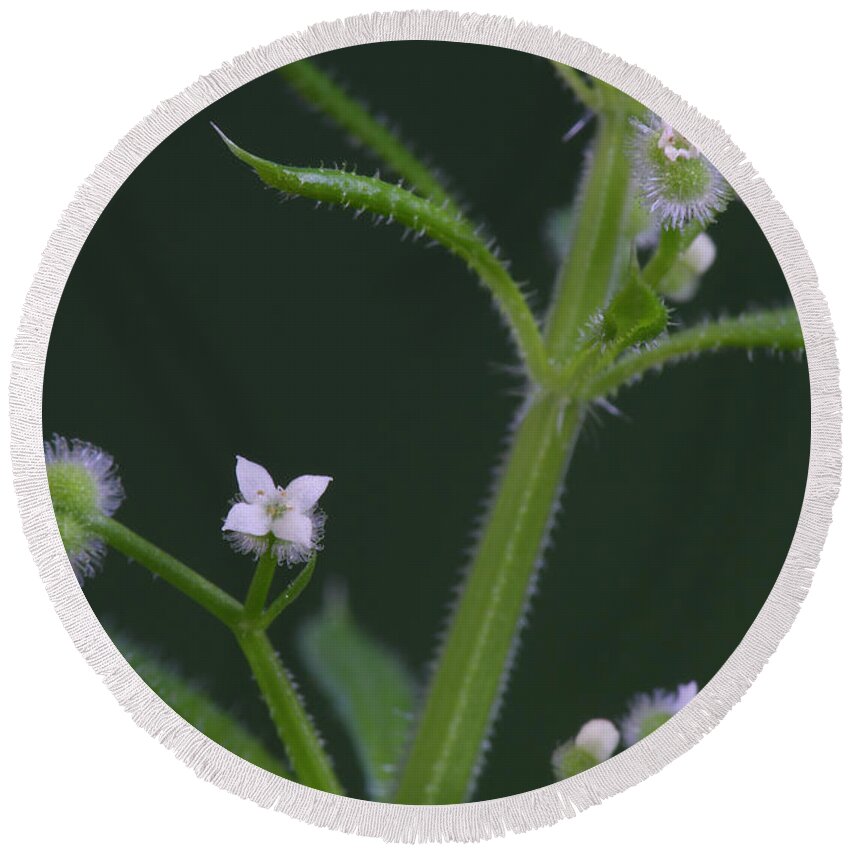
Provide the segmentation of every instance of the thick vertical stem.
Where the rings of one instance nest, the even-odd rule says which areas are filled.
[[[456,803],[469,798],[484,744],[490,731],[507,678],[519,628],[560,489],[582,419],[583,409],[542,391],[535,391],[518,425],[512,448],[432,680],[415,739],[401,778],[396,802],[423,804]]]
[[[583,418],[584,406],[539,388],[533,392],[516,431],[508,461],[497,486],[496,497],[439,658],[409,756],[400,781],[397,802],[431,804],[463,802],[471,794],[484,743],[489,734],[509,672],[517,636],[547,532]],[[637,104],[597,80],[599,130],[589,170],[584,181],[570,254],[561,272],[547,322],[545,341],[547,355],[563,363],[576,349],[583,326],[605,304],[616,287],[630,198],[630,170],[626,148],[630,118]]]

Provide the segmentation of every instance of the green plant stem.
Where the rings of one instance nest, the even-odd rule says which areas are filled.
[[[467,263],[489,289],[509,325],[532,380],[545,385],[551,374],[550,362],[537,322],[520,289],[503,264],[479,237],[468,221],[405,189],[377,179],[330,169],[301,168],[278,164],[253,155],[232,142],[216,128],[232,154],[250,166],[264,183],[289,194],[367,211],[398,222],[416,232],[425,233]]]
[[[292,680],[266,634],[267,624],[264,609],[278,565],[271,546],[259,559],[246,597],[242,622],[233,631],[252,671],[293,769],[301,783],[336,794],[343,793],[313,722],[306,712]],[[310,569],[309,564],[315,564],[315,554],[302,574]]]
[[[242,604],[217,586],[183,563],[146,540],[116,520],[100,515],[89,520],[90,528],[111,547],[146,567],[150,571],[164,579],[227,625],[233,627],[241,618],[243,611]]]
[[[303,98],[317,107],[383,160],[390,170],[408,182],[416,191],[453,214],[461,212],[458,206],[432,171],[410,151],[390,129],[372,116],[361,104],[351,97],[311,60],[302,60],[282,67],[277,71]]]
[[[409,757],[403,769],[396,799],[397,803],[436,804],[461,802],[469,797],[482,756],[482,746],[490,732],[507,679],[522,620],[551,519],[583,416],[583,409],[544,391],[534,393],[517,427],[512,448],[432,678]]]
[[[683,231],[676,228],[668,228],[662,229],[658,247],[653,255],[641,273],[642,281],[655,290],[679,258],[693,242],[700,233],[704,231],[704,225],[694,219]]]
[[[672,334],[652,348],[646,348],[624,357],[611,368],[591,379],[579,393],[578,398],[586,401],[613,393],[623,386],[635,380],[650,369],[658,369],[664,365],[699,353],[733,348],[750,350],[756,348],[800,352],[804,350],[802,331],[794,307],[742,315],[738,317],[710,322]]]
[[[269,710],[272,721],[285,748],[289,762],[299,781],[308,786],[335,794],[344,793],[316,730],[302,703],[291,679],[264,630],[258,627],[236,629],[235,634]]]
[[[600,82],[594,91],[605,92],[605,105],[598,113],[599,126],[592,150],[589,170],[585,176],[576,207],[579,211],[570,250],[557,279],[555,294],[545,328],[545,342],[550,355],[561,361],[574,351],[580,340],[581,332],[588,320],[602,308],[617,286],[621,237],[629,214],[631,171],[626,149],[632,112],[631,101]]]
[[[260,625],[266,630],[276,618],[299,597],[308,585],[315,569],[317,561],[317,553],[314,551],[310,559],[293,580],[270,604],[260,618]]]
[[[547,532],[583,418],[585,407],[546,390],[534,390],[514,435],[509,457],[497,486],[496,495],[434,671],[408,759],[403,768],[396,799],[400,803],[435,804],[461,802],[469,798],[509,672],[519,630]],[[580,211],[569,255],[560,274],[546,328],[545,343],[548,356],[561,362],[575,351],[583,325],[608,301],[621,268],[622,236],[630,209],[630,170],[624,148],[635,103],[600,82],[594,89],[603,104],[591,167],[585,178]]]
[[[579,71],[569,66],[553,60],[552,65],[559,76],[570,88],[581,103],[591,110],[596,111],[602,106],[599,91],[589,82],[585,79]]]
[[[246,619],[255,620],[259,618],[263,611],[270,588],[274,578],[277,567],[277,561],[270,546],[268,550],[258,558],[257,565],[244,604],[244,615]]]

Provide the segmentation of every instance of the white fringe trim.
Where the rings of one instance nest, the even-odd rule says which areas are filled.
[[[546,28],[497,17],[429,11],[364,15],[320,25],[243,54],[167,101],[130,131],[80,188],[51,237],[26,302],[13,355],[11,415],[13,471],[25,533],[53,604],[76,646],[139,725],[161,741],[201,777],[233,793],[312,824],[393,841],[474,841],[555,823],[645,779],[697,743],[743,695],[790,626],[808,589],[829,525],[840,478],[840,398],[833,326],[810,260],[795,229],[763,181],[717,123],[706,118],[646,73],[585,43]],[[811,386],[812,420],[809,476],[799,522],[788,556],[773,590],[739,647],[693,701],[653,735],[603,764],[568,780],[517,796],[477,803],[441,806],[400,806],[332,796],[274,776],[230,753],[189,725],[147,687],[112,644],[83,595],[63,549],[53,514],[44,467],[41,414],[43,372],[51,327],[62,291],[78,252],[110,198],[147,154],[185,121],[227,93],[279,66],[329,50],[375,42],[416,39],[466,42],[505,47],[564,62],[603,79],[640,100],[696,144],[730,182],[763,229],[788,281],[803,327]]]

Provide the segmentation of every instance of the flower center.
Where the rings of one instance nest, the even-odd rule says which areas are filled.
[[[698,150],[670,126],[665,124],[659,136],[658,143],[658,147],[670,161],[674,162],[678,159],[693,159],[699,156]]]
[[[284,498],[285,492],[282,487],[278,487],[276,491],[266,497],[264,505],[265,510],[270,519],[276,520],[282,517],[289,508]]]

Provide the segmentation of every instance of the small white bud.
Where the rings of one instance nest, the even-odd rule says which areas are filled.
[[[609,719],[594,719],[584,724],[575,738],[575,745],[589,752],[600,762],[607,760],[614,752],[619,744],[620,734],[616,726]]]
[[[691,243],[682,256],[682,260],[695,275],[700,276],[706,273],[714,263],[717,253],[717,248],[711,237],[704,233],[699,233]]]
[[[711,237],[704,233],[699,233],[660,282],[657,289],[675,303],[683,303],[692,299],[697,293],[700,287],[701,278],[710,268],[716,259],[717,249]]]

